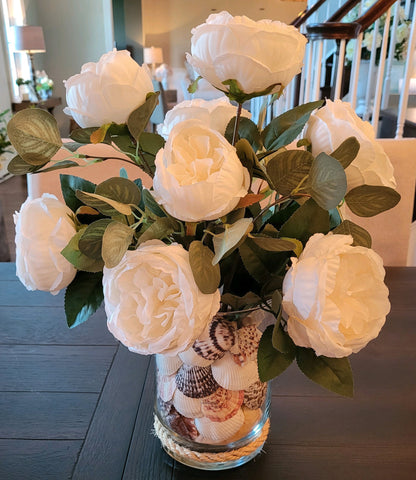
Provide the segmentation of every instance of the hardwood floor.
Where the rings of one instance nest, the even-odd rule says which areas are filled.
[[[14,239],[15,231],[13,217],[14,212],[19,210],[21,205],[27,197],[27,187],[26,176],[23,175],[10,178],[0,184],[0,240],[1,244],[0,253],[0,261],[15,261],[15,246]]]

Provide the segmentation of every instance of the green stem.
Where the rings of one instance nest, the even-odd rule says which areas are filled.
[[[104,161],[106,160],[113,159],[123,161],[130,164],[137,166],[139,166],[134,162],[124,158],[111,156],[107,157],[97,156],[84,154],[82,158],[89,158],[100,159]],[[78,157],[72,157],[75,158],[80,158]]]
[[[237,113],[235,122],[234,127],[233,135],[232,140],[232,144],[234,147],[237,140],[239,124],[241,115],[242,107],[242,103],[239,103],[237,109]]]
[[[259,213],[253,220],[253,224],[255,223],[257,219],[263,215],[268,209],[272,207],[282,203],[292,198],[305,197],[310,197],[310,195],[308,194],[304,194],[298,193],[294,195],[293,194],[289,195],[283,196],[279,198],[269,205],[268,205],[262,209]]]

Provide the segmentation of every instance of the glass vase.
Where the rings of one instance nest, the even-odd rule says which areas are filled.
[[[270,393],[268,384],[259,381],[257,363],[257,352],[262,332],[259,328],[257,316],[253,315],[238,319],[234,316],[224,315],[217,315],[190,349],[176,356],[156,355],[157,392],[155,406],[155,431],[167,453],[181,463],[201,470],[223,470],[239,466],[254,458],[261,450],[266,440],[269,428]]]

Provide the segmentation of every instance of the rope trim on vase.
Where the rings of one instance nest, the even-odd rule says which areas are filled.
[[[268,418],[264,425],[259,436],[254,440],[245,446],[240,448],[221,453],[199,452],[181,446],[174,440],[167,429],[162,424],[156,416],[154,416],[154,430],[155,434],[160,440],[163,446],[169,450],[181,456],[185,456],[193,460],[213,463],[218,462],[234,461],[254,453],[257,449],[262,447],[266,440],[269,432],[270,425],[270,421]]]

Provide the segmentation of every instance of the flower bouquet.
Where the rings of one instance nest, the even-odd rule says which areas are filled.
[[[69,328],[81,324],[104,302],[109,331],[133,352],[156,355],[157,379],[155,430],[168,454],[196,468],[225,469],[244,463],[259,452],[267,438],[270,394],[267,382],[283,372],[295,360],[306,377],[346,397],[353,395],[353,380],[348,356],[359,351],[380,332],[390,307],[381,258],[371,249],[371,236],[360,226],[342,217],[350,210],[358,216],[372,216],[393,207],[399,200],[389,159],[377,145],[370,126],[360,120],[346,103],[318,101],[298,106],[274,119],[264,128],[252,122],[242,104],[254,96],[266,94],[282,95],[287,84],[301,68],[306,40],[294,27],[266,20],[256,22],[224,12],[209,16],[205,23],[194,29],[188,60],[200,75],[225,94],[224,100],[183,102],[168,113],[157,134],[145,130],[158,100],[147,67],[137,65],[126,51],[105,53],[98,63],[86,63],[79,74],[66,81],[68,111],[82,128],[71,133],[72,142],[62,143],[54,117],[42,110],[32,109],[17,113],[8,124],[9,136],[18,153],[8,168],[15,174],[34,174],[117,158],[137,168],[137,177],[128,179],[126,169],[98,184],[67,174],[59,175],[64,203],[49,194],[25,202],[15,217],[17,275],[27,288],[57,292],[65,287],[65,310]],[[114,147],[110,157],[84,153],[84,145],[102,143]],[[55,162],[54,155],[63,148],[67,158]],[[152,177],[152,188],[144,188],[142,179]]]

